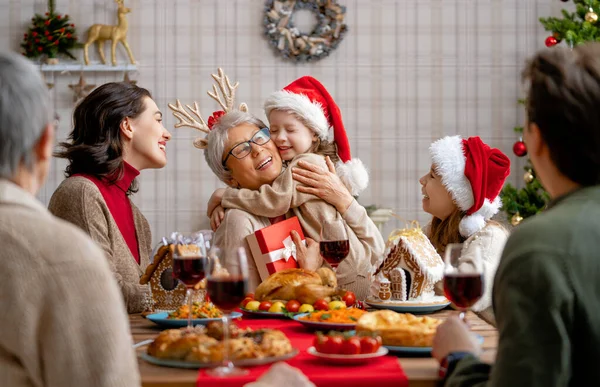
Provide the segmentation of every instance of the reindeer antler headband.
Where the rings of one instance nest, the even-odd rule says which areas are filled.
[[[186,127],[193,128],[205,133],[209,133],[213,126],[222,115],[234,110],[235,98],[235,92],[240,82],[231,85],[229,78],[225,75],[222,69],[218,67],[218,74],[211,74],[217,85],[213,85],[213,90],[206,93],[213,99],[217,101],[223,110],[214,112],[209,118],[207,124],[201,116],[199,110],[198,103],[194,101],[193,109],[190,105],[183,106],[178,98],[175,105],[169,103],[168,106],[172,111],[173,115],[179,120],[174,126],[175,128]],[[208,145],[206,137],[198,137],[193,142],[195,147],[201,149],[206,149]],[[243,112],[248,112],[248,108],[245,103],[241,103],[238,109]],[[223,97],[223,101],[219,96],[219,89]]]

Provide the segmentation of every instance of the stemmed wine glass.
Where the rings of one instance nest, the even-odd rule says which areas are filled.
[[[338,266],[349,254],[349,241],[344,222],[338,219],[324,221],[320,233],[320,254],[332,268],[335,273]]]
[[[175,237],[173,255],[173,276],[182,282],[186,287],[186,296],[188,304],[188,310],[187,329],[193,328],[192,320],[193,308],[193,294],[194,286],[204,279],[206,272],[209,271],[210,261],[207,255],[204,235],[201,233],[188,234],[175,233]]]
[[[226,271],[221,265],[218,257],[221,253],[214,245],[209,254],[213,262],[211,270],[207,277],[207,286],[208,294],[213,304],[217,306],[223,313],[223,365],[206,372],[210,375],[220,377],[244,375],[249,371],[235,367],[229,358],[229,326],[231,317],[231,313],[244,299],[248,289],[248,266],[246,254],[244,248],[239,248],[235,256],[226,257],[228,263]]]
[[[470,246],[468,254],[463,254],[463,244],[447,244],[445,252],[444,285],[444,293],[446,298],[451,301],[460,312],[459,317],[464,320],[465,312],[481,298],[484,290],[483,267],[480,248],[476,245]]]

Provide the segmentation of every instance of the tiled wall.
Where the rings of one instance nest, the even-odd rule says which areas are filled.
[[[542,46],[546,34],[537,21],[538,17],[558,13],[564,3],[552,0],[340,0],[347,8],[348,34],[337,50],[329,57],[317,63],[296,65],[283,60],[274,54],[262,35],[263,0],[126,0],[126,5],[134,10],[129,16],[129,43],[138,62],[138,72],[131,74],[138,84],[151,90],[160,108],[165,112],[165,124],[170,130],[175,122],[166,105],[177,97],[185,101],[198,100],[206,115],[217,108],[205,94],[211,85],[210,73],[220,66],[235,80],[239,81],[238,100],[247,102],[253,112],[264,118],[262,102],[269,93],[284,86],[297,77],[308,73],[323,81],[336,99],[343,113],[354,156],[362,159],[371,170],[371,185],[358,201],[365,205],[375,204],[391,208],[405,219],[417,219],[423,224],[430,218],[421,211],[419,177],[429,169],[428,144],[446,134],[480,135],[484,140],[508,153],[515,162],[511,148],[516,139],[511,128],[522,123],[523,113],[515,101],[522,96],[518,75],[526,57]],[[206,203],[213,190],[221,185],[206,165],[201,151],[194,148],[190,142],[196,134],[187,129],[177,129],[168,147],[169,163],[163,170],[142,172],[140,192],[133,197],[153,227],[154,241],[171,231],[207,228]],[[46,0],[0,0],[0,49],[16,49],[34,12],[45,12]],[[57,0],[57,10],[70,15],[79,29],[81,39],[86,37],[85,28],[94,23],[116,23],[116,4],[109,0]],[[52,92],[57,111],[62,117],[58,139],[63,139],[68,134],[73,103],[68,85],[77,81],[79,73],[55,76]],[[56,159],[48,182],[39,196],[45,203],[63,178],[64,162]],[[86,82],[96,84],[123,79],[123,73],[86,73]],[[513,163],[512,183],[521,183],[523,159]],[[384,235],[403,223],[393,220],[384,228]],[[99,60],[95,48],[90,50],[91,60]],[[126,61],[125,52],[119,47],[119,61]]]

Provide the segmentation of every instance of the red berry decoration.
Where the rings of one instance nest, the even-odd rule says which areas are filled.
[[[525,156],[527,153],[527,149],[525,143],[522,141],[517,141],[513,146],[513,152],[514,152],[516,156],[521,157]]]
[[[548,36],[545,41],[545,45],[548,47],[552,47],[556,45],[558,42],[558,40],[553,36]]]

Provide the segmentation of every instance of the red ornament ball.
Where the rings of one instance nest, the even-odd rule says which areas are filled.
[[[548,47],[552,47],[556,45],[558,42],[558,40],[553,36],[548,36],[545,41],[545,45]]]
[[[516,156],[521,157],[525,156],[527,153],[527,149],[525,143],[522,141],[517,141],[513,146],[513,152],[514,152]]]

